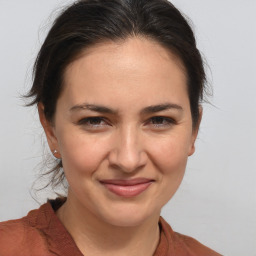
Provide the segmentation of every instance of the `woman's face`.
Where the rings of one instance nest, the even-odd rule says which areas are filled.
[[[182,181],[188,156],[194,152],[194,143],[197,131],[192,129],[192,120],[184,70],[179,60],[167,50],[156,43],[147,39],[133,38],[120,43],[104,43],[87,49],[82,56],[67,67],[64,79],[64,89],[57,102],[54,126],[44,124],[49,144],[52,150],[57,149],[62,159],[65,175],[70,186],[68,198],[77,204],[82,209],[88,212],[100,220],[118,226],[134,226],[153,216],[158,216],[161,209],[174,194]],[[41,115],[41,121],[45,118]]]

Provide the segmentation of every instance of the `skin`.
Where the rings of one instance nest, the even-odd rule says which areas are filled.
[[[58,210],[57,214],[74,239],[80,250],[88,255],[137,255],[153,255],[159,240],[159,233],[158,222],[161,209],[172,197],[178,188],[183,178],[188,157],[194,153],[194,145],[198,129],[193,127],[184,69],[178,58],[157,43],[147,39],[134,37],[121,42],[107,42],[97,45],[85,50],[81,56],[67,67],[64,78],[64,89],[57,102],[56,112],[53,123],[45,119],[42,103],[38,104],[40,119],[46,134],[50,149],[59,151],[54,155],[62,159],[64,171],[70,187],[68,193],[67,202]],[[131,197],[121,197],[108,190],[100,181],[106,179],[116,179],[127,180],[135,178],[146,178],[152,180],[150,186],[139,195]]]

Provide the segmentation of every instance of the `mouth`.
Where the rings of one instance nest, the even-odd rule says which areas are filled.
[[[118,196],[128,198],[137,196],[145,191],[154,181],[155,180],[143,178],[135,178],[137,179],[121,180],[110,179],[108,180],[100,180],[100,183],[108,190]]]

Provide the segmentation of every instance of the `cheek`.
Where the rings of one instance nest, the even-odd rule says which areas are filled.
[[[83,132],[77,133],[73,133],[71,131],[68,133],[63,132],[59,138],[59,142],[60,150],[62,156],[63,168],[66,176],[69,176],[69,173],[72,173],[72,177],[83,175],[91,175],[98,167],[104,159],[107,153],[108,149],[108,144],[106,140],[102,139],[97,139],[93,136],[87,136]]]
[[[169,174],[173,175],[176,174],[183,173],[185,168],[188,156],[189,146],[189,141],[184,134],[184,136],[175,136],[163,138],[153,141],[155,142],[150,144],[155,146],[151,148],[150,152],[155,165],[159,167],[160,171],[164,174]]]
[[[183,140],[183,144],[178,142],[182,141],[170,138],[163,141],[158,141],[155,145],[154,150],[151,151],[153,164],[157,168],[158,172],[159,184],[159,188],[161,188],[155,196],[156,197],[155,201],[159,203],[158,208],[162,208],[173,196],[175,194],[181,183],[184,175],[188,157],[187,152],[187,145]]]

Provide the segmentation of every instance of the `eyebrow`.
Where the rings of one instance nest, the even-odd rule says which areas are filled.
[[[83,103],[85,104],[79,104],[74,106],[70,108],[70,111],[83,110],[88,110],[101,113],[110,114],[115,114],[118,112],[114,110],[104,106],[100,105],[89,104]]]
[[[116,114],[119,112],[117,111],[102,105],[89,104],[83,103],[85,104],[78,104],[71,107],[69,111],[88,110],[95,112],[107,114]],[[156,113],[161,111],[165,111],[171,109],[180,110],[178,111],[183,111],[183,108],[179,105],[170,103],[167,103],[163,104],[153,105],[146,107],[139,112],[142,114],[147,114]]]
[[[180,110],[178,111],[183,111],[183,108],[179,105],[171,103],[166,103],[164,104],[154,105],[146,107],[147,108],[142,109],[141,114],[145,114],[156,113],[161,111],[165,111],[171,109]]]

